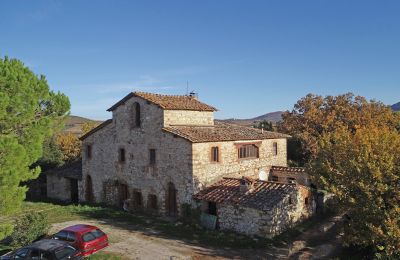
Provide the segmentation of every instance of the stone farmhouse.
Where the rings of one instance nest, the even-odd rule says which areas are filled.
[[[133,91],[107,110],[112,113],[112,117],[82,137],[82,179],[79,183],[79,201],[109,204],[131,210],[143,210],[172,217],[179,217],[186,207],[200,207],[204,214],[217,216],[217,226],[223,229],[231,229],[248,234],[277,234],[286,226],[310,215],[312,211],[311,194],[304,181],[297,182],[295,171],[287,166],[286,144],[288,135],[214,121],[215,107],[200,102],[194,95],[172,96]],[[246,228],[239,223],[249,218],[257,217],[252,228]],[[260,173],[269,173],[274,171],[281,175],[278,180],[270,174],[257,181]],[[283,211],[290,212],[280,221],[271,221],[274,213],[277,219]],[[247,213],[236,214],[241,211],[242,206]],[[285,172],[290,174],[284,179]],[[231,218],[233,213],[237,219]],[[274,224],[279,222],[279,228]]]

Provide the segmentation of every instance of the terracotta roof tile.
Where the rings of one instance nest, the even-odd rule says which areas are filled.
[[[125,103],[125,101],[134,96],[140,97],[146,100],[159,106],[163,109],[170,110],[181,110],[204,111],[216,111],[217,109],[211,106],[206,104],[199,101],[194,97],[183,95],[164,95],[151,93],[141,92],[132,92],[111,107],[106,111],[112,111],[119,106]]]
[[[227,204],[241,205],[241,206],[253,208],[265,211],[269,211],[276,205],[292,193],[296,191],[297,188],[295,184],[272,182],[257,180],[254,181],[254,185],[252,189],[246,192],[241,190],[240,187],[241,179],[233,178],[223,178],[222,180],[207,188],[206,188],[193,196],[194,199]]]
[[[266,131],[262,131],[259,129],[248,127],[224,123],[223,122],[215,121],[214,125],[206,126],[172,126],[164,127],[163,130],[171,133],[186,139],[194,143],[199,142],[207,142],[228,141],[251,140],[276,139],[279,138],[289,138],[290,136],[285,134],[274,132]]]

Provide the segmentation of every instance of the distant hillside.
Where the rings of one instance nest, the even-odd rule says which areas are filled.
[[[391,106],[392,110],[396,111],[400,111],[400,102],[397,103]]]
[[[279,122],[282,118],[283,111],[276,111],[252,118],[248,119],[235,119],[233,118],[221,120],[220,121],[228,123],[236,124],[244,126],[251,126],[258,122],[266,120],[266,121],[270,121],[275,124],[275,123]]]
[[[273,112],[262,115],[251,119],[249,120],[258,121],[264,121],[264,120],[273,122],[274,123],[278,122],[282,120],[282,113],[283,115],[284,111],[275,111],[277,112]]]
[[[93,120],[87,118],[76,116],[71,115],[70,117],[69,115],[65,123],[65,127],[63,131],[63,132],[70,133],[74,134],[79,135],[82,133],[81,129],[83,124],[87,122],[95,122],[99,124],[103,121]]]

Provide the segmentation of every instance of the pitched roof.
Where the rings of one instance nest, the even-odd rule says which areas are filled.
[[[163,130],[171,133],[186,139],[194,143],[203,142],[231,141],[250,140],[277,139],[278,138],[289,138],[290,136],[285,134],[274,132],[267,131],[263,131],[259,129],[248,127],[236,125],[215,121],[214,125],[200,126],[172,126],[164,127]]]
[[[233,178],[224,178],[218,182],[194,195],[193,198],[199,200],[203,200],[217,203],[232,204],[267,211],[271,210],[276,205],[290,194],[296,191],[296,184],[283,183],[255,180],[252,189],[246,192],[241,190],[240,187],[241,179]]]
[[[272,171],[270,172],[278,172],[295,173],[301,173],[305,172],[305,168],[301,167],[290,167],[276,166],[272,166],[270,170]]]
[[[109,119],[105,121],[100,124],[99,125],[88,132],[80,137],[78,138],[81,140],[83,140],[92,134],[103,128],[109,124],[112,123],[112,119]]]
[[[181,110],[204,111],[216,111],[217,109],[211,106],[206,104],[199,101],[194,97],[185,95],[164,95],[151,93],[139,92],[132,92],[119,101],[106,111],[112,111],[119,106],[125,103],[129,99],[134,96],[140,97],[152,103],[157,105],[163,109],[170,110]]]

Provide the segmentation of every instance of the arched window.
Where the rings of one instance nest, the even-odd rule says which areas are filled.
[[[87,175],[86,178],[86,191],[85,196],[86,202],[90,202],[89,203],[93,202],[94,198],[93,194],[93,190],[92,179],[90,175]]]
[[[136,102],[133,105],[133,115],[134,117],[132,121],[133,121],[133,127],[140,127],[141,125],[141,117],[140,104]]]

